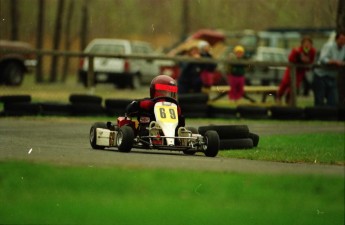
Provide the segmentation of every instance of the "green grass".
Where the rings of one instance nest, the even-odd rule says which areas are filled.
[[[345,165],[345,158],[344,145],[345,147],[344,133],[311,133],[309,134],[287,134],[281,135],[261,136],[258,147],[248,151],[242,150],[241,151],[237,150],[221,151],[219,155],[226,157],[251,159],[256,160],[260,160],[277,161],[293,163],[300,162],[315,163],[336,164]]]
[[[0,224],[177,224],[278,224],[322,224],[343,225],[344,217],[344,186],[343,177],[334,176],[298,175],[261,175],[215,172],[204,172],[173,170],[162,170],[92,167],[72,167],[52,166],[19,162],[0,162]]]

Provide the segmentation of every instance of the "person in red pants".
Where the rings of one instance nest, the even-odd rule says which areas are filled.
[[[292,50],[289,55],[288,59],[290,63],[299,64],[303,64],[307,65],[313,63],[316,55],[316,50],[313,46],[313,42],[311,38],[308,36],[304,36],[301,41],[301,45],[300,46],[293,49]],[[290,67],[288,67],[285,71],[284,75],[277,92],[276,99],[277,102],[280,103],[283,96],[286,95],[285,102],[288,103],[290,102],[290,94],[291,90],[290,83]],[[307,68],[303,68],[299,67],[301,68],[296,68],[296,87],[298,88],[302,82],[304,78],[306,73],[309,69]]]
[[[245,65],[238,63],[240,64],[234,64],[230,65],[227,72],[228,82],[229,83],[231,88],[229,92],[228,93],[228,97],[230,100],[234,100],[236,102],[244,96],[245,77],[245,73],[246,67]],[[234,47],[233,53],[235,56],[235,60],[242,60],[244,56],[245,51],[243,47],[239,45],[238,45]]]

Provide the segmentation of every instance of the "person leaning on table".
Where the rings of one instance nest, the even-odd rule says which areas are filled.
[[[314,100],[315,106],[321,106],[325,105],[332,106],[337,106],[337,90],[336,77],[340,70],[340,66],[345,66],[345,31],[341,31],[336,34],[334,41],[326,43],[321,50],[320,55],[318,62],[319,64],[333,66],[331,67],[319,67],[315,68],[314,73],[313,86],[314,96]],[[345,76],[345,74],[340,74],[341,76]],[[326,98],[326,102],[324,101]]]

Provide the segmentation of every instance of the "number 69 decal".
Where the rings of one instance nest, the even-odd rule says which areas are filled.
[[[177,108],[178,107],[170,106],[166,106],[162,105],[155,108],[155,113],[156,119],[161,121],[164,122],[174,122],[178,119]]]

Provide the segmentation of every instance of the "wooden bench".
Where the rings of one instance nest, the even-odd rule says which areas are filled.
[[[245,86],[244,89],[245,94],[243,97],[251,101],[252,102],[256,102],[255,99],[251,98],[246,94],[255,93],[263,94],[262,98],[262,102],[266,102],[267,96],[270,95],[276,96],[276,93],[278,89],[278,86]],[[218,93],[218,95],[210,100],[213,101],[215,101],[223,97],[224,96],[228,95],[229,90],[230,92],[231,87],[227,85],[222,85],[220,86],[213,86],[208,90],[209,94],[212,93]]]

